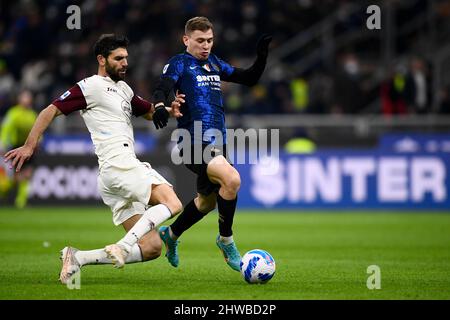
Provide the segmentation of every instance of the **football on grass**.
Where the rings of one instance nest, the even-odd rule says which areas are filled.
[[[266,283],[274,276],[276,267],[275,261],[271,255],[267,251],[260,249],[256,249],[249,251],[242,257],[240,265],[240,271],[245,280],[249,283],[257,283],[262,284]]]

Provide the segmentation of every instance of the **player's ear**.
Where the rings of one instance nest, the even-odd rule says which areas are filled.
[[[106,58],[102,55],[98,54],[100,55],[97,55],[97,60],[100,66],[104,66],[106,63]]]
[[[188,42],[189,38],[187,35],[183,35],[183,42],[185,46],[188,46]]]

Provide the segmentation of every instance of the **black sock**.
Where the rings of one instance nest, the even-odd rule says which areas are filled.
[[[203,218],[207,213],[203,213],[198,210],[193,199],[185,206],[183,211],[178,217],[170,226],[173,234],[178,237],[182,235],[181,234]]]
[[[237,201],[237,197],[232,200],[226,200],[222,198],[218,193],[217,196],[217,200],[219,215],[219,231],[220,235],[224,237],[228,237],[232,236],[232,230],[233,220],[235,212]]]

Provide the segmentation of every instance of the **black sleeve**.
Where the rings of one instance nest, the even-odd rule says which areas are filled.
[[[175,84],[174,80],[168,77],[161,77],[158,81],[153,92],[152,98],[155,105],[161,102],[163,102],[165,106],[166,104],[167,106],[167,100]]]
[[[259,80],[265,68],[266,64],[266,57],[260,57],[259,55],[251,67],[247,69],[235,68],[233,72],[230,76],[222,75],[222,80],[235,83],[242,84],[248,86],[254,86]]]

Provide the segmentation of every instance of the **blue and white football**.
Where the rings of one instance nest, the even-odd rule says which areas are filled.
[[[240,264],[240,271],[245,280],[249,283],[258,283],[262,284],[266,283],[274,276],[276,267],[275,261],[271,255],[267,251],[260,249],[255,249],[247,252],[242,258]]]

